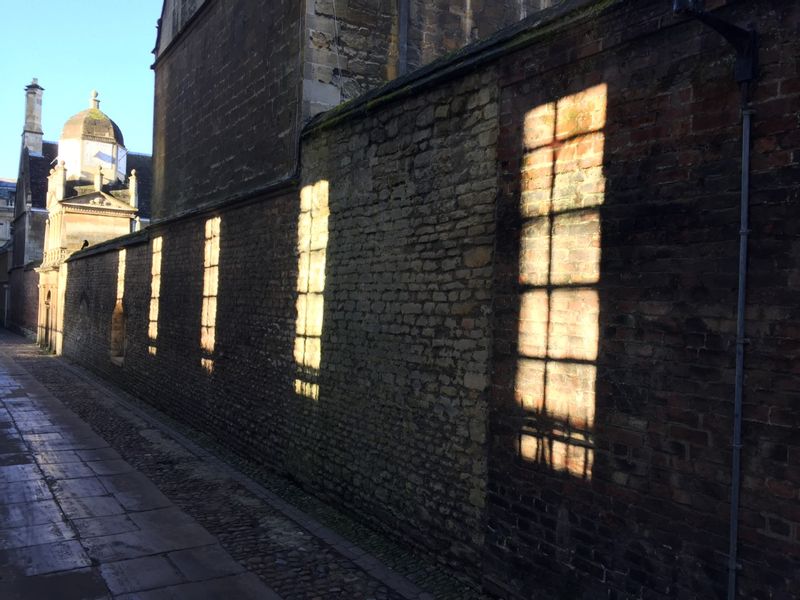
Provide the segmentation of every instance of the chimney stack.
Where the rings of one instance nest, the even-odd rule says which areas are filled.
[[[23,146],[27,148],[30,152],[41,154],[42,150],[43,133],[41,121],[42,113],[42,94],[45,89],[38,85],[38,78],[33,78],[32,83],[25,87],[26,93],[26,101],[25,124],[23,134]]]

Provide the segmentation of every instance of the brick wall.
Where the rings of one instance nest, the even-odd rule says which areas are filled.
[[[497,110],[492,71],[486,71],[308,139],[304,146],[303,175],[307,185],[327,180],[329,209],[326,255],[319,400],[309,404],[321,414],[310,433],[327,450],[316,454],[307,476],[316,486],[348,500],[363,513],[419,538],[419,542],[473,566],[480,540],[485,491],[485,390],[489,373],[491,264],[496,177],[493,165]]]
[[[32,338],[36,336],[39,297],[38,286],[39,277],[32,267],[17,267],[9,271],[9,284],[10,290],[7,328]]]
[[[294,0],[277,0],[266,3],[255,0],[239,0],[234,2],[213,2],[199,13],[189,32],[173,42],[173,48],[158,58],[155,92],[153,218],[158,219],[185,211],[211,201],[219,201],[237,193],[247,193],[294,171],[299,120],[301,75],[298,49],[300,45],[301,3]]]
[[[720,37],[695,23],[677,25],[667,3],[648,2],[609,12],[520,53],[501,68],[500,182],[494,383],[492,405],[486,572],[496,586],[528,598],[546,582],[567,598],[597,598],[612,593],[633,597],[724,597],[727,563],[737,275],[740,144],[739,93],[732,77],[733,56]],[[787,215],[797,208],[797,47],[798,7],[770,1],[756,8],[740,2],[719,14],[739,24],[754,23],[762,39],[762,76],[753,92],[755,114],[747,330],[740,571],[740,597],[790,597],[799,587],[800,541],[797,536],[798,466],[790,457],[798,424],[788,407],[796,403],[798,342],[790,333],[797,322],[797,229]]]
[[[142,244],[126,248],[125,317],[126,340],[124,366],[114,365],[109,354],[118,262],[115,250],[70,262],[64,351],[174,415],[214,435],[239,452],[257,458],[383,526],[402,531],[476,574],[485,491],[485,396],[489,367],[491,254],[496,174],[492,166],[497,110],[488,73],[462,81],[381,115],[307,142],[303,190],[221,213],[218,295],[213,351],[202,352],[201,328],[204,324],[204,216],[151,230],[150,238],[162,237],[160,298],[156,343],[148,339],[151,246]],[[313,364],[298,352],[298,344],[318,343],[322,356]],[[301,200],[322,182],[329,182],[306,211]],[[369,157],[376,151],[388,158],[372,169]],[[300,308],[299,297],[317,300],[316,308]],[[482,140],[481,147],[468,147],[473,138]],[[211,370],[202,367],[204,358],[213,362]],[[322,324],[313,332],[311,322],[319,319]]]
[[[572,3],[589,7],[526,35],[525,47],[471,68],[421,87],[411,82],[384,102],[347,106],[305,133],[301,188],[165,224],[127,239],[124,296],[126,344],[122,368],[108,358],[119,259],[114,244],[72,259],[66,302],[65,352],[164,410],[304,483],[309,489],[426,548],[506,597],[721,597],[726,584],[738,241],[740,138],[738,99],[730,53],[719,36],[671,16],[667,2]],[[717,13],[737,23],[755,23],[762,38],[762,76],[753,91],[754,125],[740,548],[740,597],[790,597],[800,585],[800,535],[797,432],[798,286],[797,184],[799,7],[776,1],[754,5],[737,1]],[[162,242],[156,337],[152,337],[152,247],[157,236]]]

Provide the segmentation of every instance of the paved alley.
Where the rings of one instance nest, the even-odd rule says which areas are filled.
[[[131,600],[234,598],[238,600],[285,598],[408,599],[439,598],[480,598],[477,593],[437,569],[430,562],[402,551],[372,534],[360,534],[372,553],[284,499],[292,494],[312,508],[317,501],[292,492],[279,494],[225,463],[125,395],[64,360],[42,354],[35,345],[3,332],[0,336],[0,599],[76,599],[117,598]],[[332,513],[348,531],[347,519]]]

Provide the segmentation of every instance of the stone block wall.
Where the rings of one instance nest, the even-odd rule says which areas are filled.
[[[156,59],[152,218],[157,220],[176,215],[238,195],[254,194],[275,180],[295,175],[299,130],[305,120],[394,79],[399,75],[399,0],[348,0],[264,1],[174,0],[165,3]],[[447,0],[424,3],[409,0],[408,69],[419,67],[552,3],[548,0],[506,0],[500,3],[466,0],[464,6]]]
[[[388,94],[354,102],[317,121],[303,134],[301,186],[162,224],[73,257],[66,297],[64,353],[123,385],[137,395],[373,523],[415,542],[505,598],[721,597],[726,586],[737,270],[740,144],[739,103],[731,52],[716,34],[671,15],[669,3],[571,1],[546,24],[467,57],[461,72],[404,82]],[[754,23],[761,35],[761,77],[753,90],[754,115],[739,577],[740,597],[790,597],[800,585],[800,535],[797,431],[798,295],[798,89],[800,7],[777,1],[758,3],[730,2],[715,13],[736,23]],[[125,246],[125,352],[122,367],[108,357],[119,261],[118,246]],[[154,239],[160,239],[157,310],[153,313]]]
[[[471,42],[488,37],[504,27],[558,3],[554,0],[380,0],[376,1],[352,0],[306,0],[306,38],[304,48],[304,116],[309,118],[342,102],[351,100],[383,84],[459,49]],[[401,16],[403,3],[406,7],[407,20],[405,38],[402,33]]]
[[[154,179],[152,218],[157,219],[175,215],[207,203],[250,192],[294,172],[300,123],[301,82],[299,53],[303,4],[294,0],[271,1],[241,0],[237,2],[212,1],[200,9],[190,27],[157,58],[156,70],[154,136]]]
[[[64,351],[167,412],[215,436],[231,448],[288,474],[375,523],[406,534],[477,576],[486,476],[486,387],[489,379],[491,263],[496,176],[493,163],[497,107],[489,72],[419,98],[412,106],[398,104],[391,112],[309,140],[305,152],[302,190],[221,212],[213,350],[204,352],[201,331],[208,324],[204,303],[204,239],[205,215],[148,230],[151,242],[127,247],[124,290],[125,353],[122,367],[111,361],[110,345],[118,260],[112,247],[70,262]],[[155,341],[149,335],[153,238],[161,237],[160,292]]]
[[[489,70],[418,95],[413,101],[397,103],[372,115],[309,137],[304,144],[303,175],[305,184],[327,183],[329,209],[326,254],[319,399],[313,403],[321,418],[315,424],[336,423],[310,432],[325,451],[315,453],[304,479],[348,502],[366,516],[383,521],[453,560],[474,567],[482,535],[481,516],[485,501],[486,390],[489,374],[491,284],[496,176],[493,166],[497,128],[494,74]]]

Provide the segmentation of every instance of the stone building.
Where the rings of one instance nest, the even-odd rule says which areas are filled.
[[[11,224],[13,220],[14,207],[16,194],[16,180],[0,178],[0,246],[6,244],[11,238]]]
[[[567,0],[521,13],[515,2],[210,1],[165,2],[157,48],[153,221],[147,229],[104,242],[67,258],[63,353],[250,460],[265,465],[373,525],[428,551],[490,592],[504,598],[717,598],[792,598],[800,587],[800,501],[798,396],[800,253],[798,240],[800,5],[782,0],[709,2],[705,22],[737,25],[739,49],[665,0]],[[749,223],[740,222],[740,202],[749,199]],[[758,32],[756,49],[745,25]]]
[[[16,180],[0,178],[0,326],[6,326],[9,297],[8,276],[12,249],[11,238],[11,225],[13,221],[16,192]]]
[[[287,0],[235,4],[203,0],[165,0],[155,50],[157,67],[154,144],[154,199],[170,198],[169,205],[153,204],[153,217],[157,219],[189,210],[199,205],[236,194],[248,194],[273,181],[293,175],[297,167],[297,151],[301,128],[311,117],[464,46],[467,42],[495,31],[529,13],[551,4],[553,0],[424,0],[378,0],[370,3],[359,0]],[[193,177],[173,178],[166,173],[191,173]],[[269,38],[267,50],[257,31]],[[244,139],[250,140],[246,151],[240,146]],[[192,121],[182,119],[185,114],[193,114]],[[207,150],[201,153],[193,151],[200,146]],[[214,45],[215,52],[208,52],[208,44]],[[206,54],[205,62],[196,58]]]
[[[96,92],[92,95],[89,108],[71,117],[66,123],[57,143],[44,141],[41,123],[43,89],[35,78],[26,88],[26,119],[23,131],[18,186],[14,211],[12,248],[9,274],[8,327],[37,339],[44,345],[55,350],[60,346],[60,327],[56,327],[60,293],[57,284],[64,259],[85,244],[95,244],[130,232],[149,222],[151,156],[127,152],[122,133],[114,122],[100,110]]]

